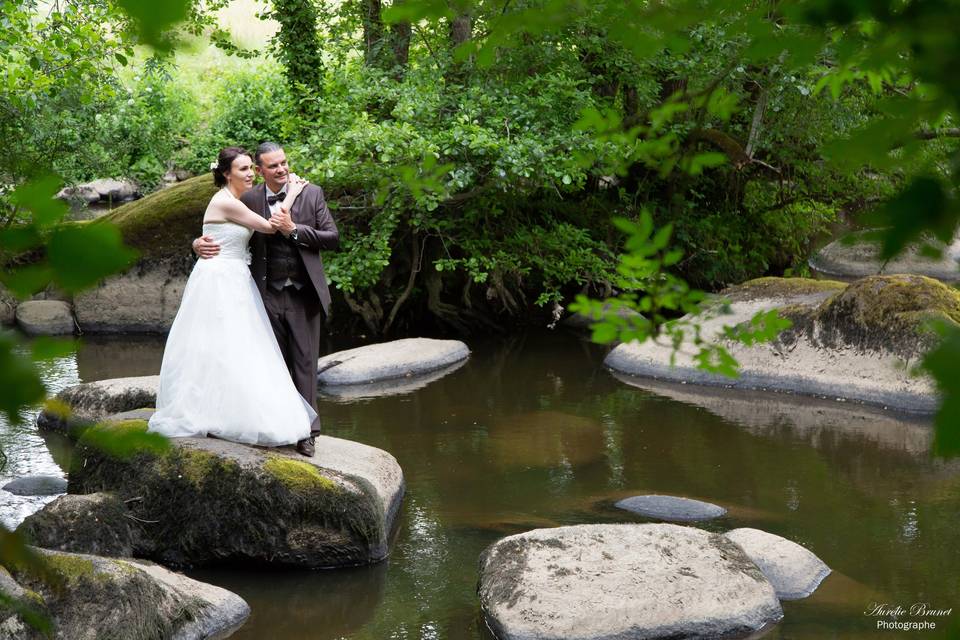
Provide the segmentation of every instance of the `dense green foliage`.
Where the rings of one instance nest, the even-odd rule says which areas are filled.
[[[566,304],[577,293],[607,294],[617,288],[616,255],[623,242],[610,217],[636,218],[642,208],[650,209],[656,223],[674,225],[673,242],[685,255],[672,269],[694,286],[716,288],[761,275],[803,270],[811,242],[843,213],[856,211],[893,190],[902,174],[842,172],[824,160],[831,141],[873,121],[882,96],[865,83],[843,85],[835,95],[817,85],[833,68],[828,52],[796,62],[759,63],[744,57],[752,44],[735,12],[715,21],[684,16],[640,57],[633,42],[606,26],[616,8],[603,3],[569,13],[559,5],[480,3],[461,12],[427,6],[427,20],[410,27],[401,12],[424,10],[424,3],[410,2],[389,9],[380,2],[349,2],[336,6],[302,0],[275,4],[266,12],[281,24],[272,44],[282,65],[260,62],[241,70],[204,72],[202,82],[167,58],[154,57],[131,73],[114,61],[71,80],[70,86],[97,86],[86,105],[76,99],[54,142],[20,129],[18,142],[56,160],[53,168],[70,183],[103,176],[132,176],[150,189],[170,167],[202,173],[221,146],[281,139],[299,170],[331,194],[344,238],[344,252],[328,258],[332,279],[368,332],[381,333],[427,323],[460,331],[550,312],[550,303]],[[207,14],[197,14],[189,25],[192,30],[212,24]],[[6,170],[13,184],[29,173],[23,168]],[[550,9],[552,23],[535,19]],[[122,15],[105,8],[104,21]]]

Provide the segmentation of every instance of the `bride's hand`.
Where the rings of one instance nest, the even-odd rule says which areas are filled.
[[[295,197],[300,194],[309,182],[301,178],[295,174],[290,174],[288,178],[288,184],[287,186],[288,192],[291,196]]]

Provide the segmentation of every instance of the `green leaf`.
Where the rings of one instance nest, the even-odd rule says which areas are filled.
[[[69,210],[63,202],[54,198],[59,189],[61,182],[60,178],[49,174],[32,179],[20,186],[12,193],[12,199],[15,204],[30,211],[34,222],[40,227],[48,226],[61,220]]]
[[[136,0],[118,0],[118,4],[124,12],[132,18],[136,29],[144,43],[162,51],[170,50],[172,43],[170,30],[177,24],[186,18],[191,5],[191,0],[156,0],[152,1]]]
[[[878,211],[878,215],[874,218],[879,224],[889,227],[882,233],[881,260],[888,260],[899,254],[909,244],[919,239],[925,231],[932,231],[937,238],[946,244],[951,242],[960,218],[960,211],[955,202],[950,200],[942,183],[938,178],[922,176],[915,179],[903,190]]]
[[[157,433],[146,432],[146,423],[140,422],[102,423],[89,428],[84,433],[82,437],[83,442],[113,457],[124,459],[142,453],[163,454],[173,446],[167,438]]]
[[[49,360],[68,356],[74,354],[79,346],[79,342],[73,339],[68,339],[45,337],[34,338],[31,344],[32,356],[33,360]]]
[[[42,238],[35,225],[24,225],[22,226],[14,226],[0,230],[0,246],[4,250],[14,254],[20,253],[36,246],[41,242]]]
[[[38,371],[27,355],[16,349],[17,343],[13,334],[0,332],[0,387],[3,391],[0,395],[0,410],[12,423],[20,423],[22,410],[40,402],[45,397],[45,389]]]
[[[932,375],[942,396],[942,402],[934,421],[934,440],[932,446],[932,454],[943,457],[955,457],[960,455],[960,375],[957,375],[957,365],[960,361],[960,328],[945,322],[935,323],[934,328],[941,336],[941,342],[925,356],[921,366]]]
[[[21,299],[25,299],[45,289],[53,279],[53,270],[44,264],[21,267],[15,271],[6,273],[0,273],[0,279],[7,288],[16,296]]]
[[[134,262],[138,254],[123,245],[119,230],[113,224],[98,223],[79,226],[65,226],[58,229],[52,235],[48,244],[48,257],[50,265],[54,272],[54,279],[64,291],[74,292],[95,284],[103,278],[124,269]]]

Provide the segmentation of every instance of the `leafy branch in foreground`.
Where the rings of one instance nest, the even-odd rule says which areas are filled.
[[[704,292],[690,287],[686,282],[668,270],[682,258],[682,252],[670,246],[672,228],[669,224],[656,230],[651,214],[644,210],[636,222],[622,218],[615,219],[616,226],[628,235],[617,269],[620,278],[615,285],[620,292],[616,297],[598,300],[579,295],[569,309],[592,319],[592,339],[599,343],[623,342],[652,340],[661,344],[666,343],[672,348],[671,365],[684,345],[693,344],[698,350],[691,356],[701,370],[730,377],[736,377],[738,364],[723,345],[704,335],[703,322],[728,312],[730,307],[721,301],[708,299]],[[722,327],[721,332],[725,338],[748,345],[770,341],[791,326],[791,322],[772,310],[758,312],[746,323]]]

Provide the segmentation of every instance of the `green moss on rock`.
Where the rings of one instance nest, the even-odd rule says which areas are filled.
[[[804,333],[817,344],[832,348],[853,347],[858,349],[892,353],[910,359],[934,345],[936,338],[929,321],[938,320],[960,325],[960,293],[937,280],[925,276],[909,275],[869,276],[854,282],[813,309],[793,307],[781,309],[781,313],[794,322],[793,332]]]
[[[94,568],[93,562],[89,559],[76,556],[64,555],[50,555],[45,558],[48,568],[54,573],[62,577],[65,582],[68,586],[72,586],[81,580],[94,578],[97,574]]]
[[[217,190],[209,173],[192,178],[119,207],[95,222],[113,222],[120,230],[125,244],[137,249],[145,259],[158,259],[189,252],[190,241],[200,234],[203,216],[210,199]]]
[[[272,454],[263,466],[264,470],[276,478],[292,491],[302,494],[307,494],[317,491],[336,491],[339,487],[331,480],[323,476],[317,467],[308,463]]]

